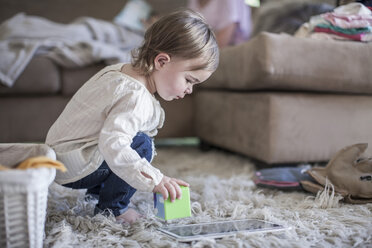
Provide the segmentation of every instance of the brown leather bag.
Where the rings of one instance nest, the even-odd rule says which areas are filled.
[[[367,203],[372,202],[372,158],[360,158],[368,146],[368,144],[364,143],[362,144],[355,144],[342,149],[331,159],[325,167],[316,167],[309,170],[307,172],[316,182],[316,183],[308,181],[301,181],[303,188],[309,192],[316,193],[320,190],[323,190],[327,179],[334,187],[335,192],[340,194],[344,197],[344,201],[350,203]]]

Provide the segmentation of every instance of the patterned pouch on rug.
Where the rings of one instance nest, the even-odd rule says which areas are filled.
[[[263,169],[256,172],[255,176],[254,181],[257,186],[272,188],[288,190],[303,190],[300,181],[315,181],[310,175],[306,173],[311,167],[310,165],[301,165],[297,167],[283,167]]]

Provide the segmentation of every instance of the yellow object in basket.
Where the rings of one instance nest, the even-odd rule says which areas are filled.
[[[20,169],[39,168],[45,167],[48,168],[54,168],[62,171],[63,173],[67,170],[65,166],[60,162],[49,158],[45,156],[39,156],[35,157],[29,158],[20,163],[15,169]],[[0,170],[6,170],[10,168],[0,165]]]

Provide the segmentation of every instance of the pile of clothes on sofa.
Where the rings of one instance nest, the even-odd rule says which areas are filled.
[[[305,37],[325,39],[348,40],[366,42],[372,42],[372,13],[371,8],[361,3],[354,2],[346,5],[342,5],[336,8],[332,11],[311,17],[309,21],[301,26],[301,28],[294,35],[298,37]]]

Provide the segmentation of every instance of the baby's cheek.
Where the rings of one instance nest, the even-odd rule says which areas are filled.
[[[171,87],[171,92],[177,94],[183,91],[183,87],[178,84],[174,84],[172,88]]]

